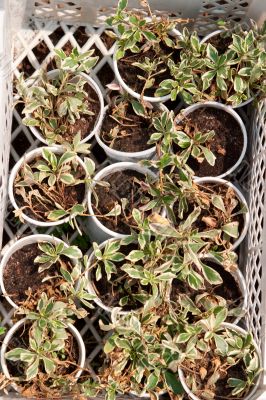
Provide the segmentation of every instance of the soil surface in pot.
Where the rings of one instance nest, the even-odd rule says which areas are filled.
[[[203,144],[203,146],[207,147],[212,151],[216,158],[214,167],[212,166],[205,160],[202,162],[198,162],[195,158],[191,157],[188,160],[188,164],[194,171],[196,176],[200,177],[213,176],[218,176],[229,170],[238,160],[242,152],[244,142],[241,128],[235,118],[225,111],[210,107],[203,107],[194,111],[184,118],[181,123],[178,123],[178,127],[191,137],[198,132],[206,133],[212,130],[215,132],[215,136],[207,143]],[[176,144],[174,145],[174,151],[180,151]]]
[[[92,282],[95,291],[97,295],[101,300],[104,305],[111,307],[122,307],[119,303],[120,299],[124,297],[128,297],[128,302],[121,308],[125,311],[133,310],[138,309],[143,306],[143,303],[136,299],[134,295],[143,293],[147,293],[151,294],[151,286],[142,286],[139,280],[137,279],[130,278],[128,274],[120,269],[126,262],[126,261],[115,263],[117,270],[117,274],[111,274],[111,280],[108,281],[107,276],[103,267],[102,270],[102,277],[98,282],[96,279],[96,268],[93,268],[91,273]],[[130,251],[138,249],[138,245],[131,244],[127,246],[121,246],[119,251],[126,255],[130,253]],[[141,265],[140,260],[137,265]]]
[[[138,208],[142,205],[141,200],[143,194],[143,190],[141,183],[145,180],[145,176],[137,171],[129,170],[124,170],[111,173],[101,180],[109,183],[109,187],[105,187],[97,185],[95,186],[95,190],[98,200],[97,207],[96,204],[95,196],[92,196],[92,206],[95,214],[102,224],[112,231],[123,234],[130,234],[130,226],[134,227],[135,223],[131,215],[133,208]],[[125,206],[124,213],[114,217],[105,217],[117,204],[121,204],[121,199],[127,199],[127,205]]]
[[[42,282],[43,279],[48,276],[56,276],[60,269],[59,264],[55,264],[48,269],[40,273],[38,271],[39,264],[33,263],[36,257],[42,254],[41,250],[38,247],[38,243],[32,243],[13,253],[7,263],[3,273],[3,280],[6,291],[10,298],[17,304],[25,301],[29,296],[25,293],[30,288],[31,294],[31,298],[30,302],[32,302],[32,297],[37,300],[40,296],[42,292],[46,292],[49,298],[55,295],[55,290],[59,290],[60,282],[56,279],[51,280],[53,281]]]
[[[145,81],[137,77],[142,76],[146,78],[148,76],[143,70],[136,66],[132,65],[134,62],[143,63],[146,57],[153,61],[158,60],[158,55],[154,49],[151,48],[146,51],[135,54],[128,50],[126,52],[124,57],[118,61],[118,69],[120,74],[122,78],[129,87],[134,91],[139,94],[141,94],[144,87]],[[146,88],[143,95],[153,97],[160,84],[163,80],[168,79],[171,77],[170,71],[166,63],[163,63],[158,66],[158,72],[161,71],[163,72],[155,76],[155,80],[151,88]],[[161,45],[160,56],[163,57],[169,57],[171,53],[173,53],[172,58],[176,63],[179,59],[179,50],[174,50],[170,48],[165,45]]]
[[[23,209],[23,213],[32,218],[38,221],[50,221],[46,218],[50,212],[56,209],[55,203],[59,204],[66,211],[71,209],[75,204],[80,204],[84,201],[85,193],[85,184],[81,183],[74,186],[68,186],[60,182],[56,182],[54,186],[50,187],[47,182],[47,178],[43,180],[41,186],[33,183],[32,186],[25,186],[22,190],[20,187],[16,187],[16,183],[23,179],[18,179],[18,173],[15,180],[14,194],[15,200],[18,206]],[[85,179],[84,169],[79,165],[75,175],[76,179]],[[33,162],[28,163],[34,172],[37,170],[34,167],[35,162],[42,159],[42,157],[36,157]],[[41,199],[36,196],[30,196],[31,190],[38,190],[42,197]],[[24,188],[26,193],[22,192]]]
[[[117,116],[112,115],[112,109],[109,108],[104,119],[101,131],[101,138],[106,145],[113,149],[123,152],[136,152],[143,151],[154,146],[147,144],[154,129],[152,123],[152,117],[156,116],[154,114],[147,118],[142,117],[135,114],[131,105],[127,103],[125,117],[123,118],[117,118]]]
[[[233,188],[228,188],[226,185],[214,183],[202,183],[198,184],[199,191],[194,194],[194,199],[188,199],[188,211],[184,213],[182,221],[178,216],[178,202],[175,203],[173,208],[176,220],[175,226],[178,226],[181,222],[185,220],[198,204],[196,200],[200,198],[204,204],[204,208],[201,208],[201,213],[193,225],[196,228],[201,232],[212,229],[220,229],[226,223],[235,221],[238,222],[239,237],[244,227],[244,214],[235,215],[229,221],[225,221],[224,213],[213,205],[211,201],[211,195],[218,195],[222,197],[226,210],[232,209],[232,204],[236,199],[238,203],[233,209],[231,214],[234,214],[240,211],[242,207],[237,197]],[[236,239],[229,237],[229,243],[235,243]],[[226,247],[226,242],[222,244]]]
[[[219,273],[223,281],[223,283],[219,285],[211,285],[208,281],[204,279],[204,284],[205,288],[198,290],[193,289],[186,281],[182,281],[178,279],[174,279],[172,285],[172,290],[170,296],[171,301],[174,303],[178,303],[178,299],[180,295],[187,295],[194,303],[197,296],[207,292],[209,294],[208,299],[214,302],[213,305],[218,305],[215,300],[214,296],[219,296],[224,298],[227,302],[227,306],[229,310],[240,306],[243,301],[242,293],[238,284],[235,279],[230,272],[226,271],[223,266],[216,263],[210,260],[201,260],[204,264],[212,268]],[[236,318],[231,316],[227,318],[227,322],[232,322]],[[198,269],[195,265],[194,269],[204,278],[202,273]],[[199,307],[201,311],[205,311],[203,306],[198,304],[197,306]],[[190,316],[194,320],[198,316]]]
[[[64,139],[68,141],[68,142],[72,142],[75,135],[76,135],[79,131],[81,135],[81,139],[83,139],[90,134],[93,130],[96,124],[99,117],[100,107],[99,97],[94,89],[87,83],[84,88],[86,90],[88,97],[87,101],[88,103],[88,110],[94,113],[93,115],[81,114],[81,118],[77,120],[73,125],[69,124],[67,130],[64,135]]]
[[[231,36],[222,36],[220,32],[219,34],[216,35],[207,40],[205,43],[209,43],[213,45],[218,51],[219,56],[220,55],[223,54],[227,51],[229,50],[229,45],[231,45],[233,41]]]
[[[23,381],[19,386],[22,390],[21,394],[26,397],[35,398],[54,398],[57,389],[51,389],[50,375],[46,374],[43,364],[40,364],[40,372],[30,383]],[[63,376],[67,378],[67,375],[74,375],[77,368],[79,357],[79,348],[76,340],[68,330],[68,337],[65,343],[64,349],[59,357],[65,363],[58,365],[55,373],[59,376]],[[29,349],[29,327],[27,324],[19,328],[11,339],[8,346],[7,351],[11,350],[18,347]],[[26,364],[20,361],[13,362],[7,360],[7,367],[9,372],[12,377],[21,377],[25,376],[25,368]],[[61,394],[62,396],[62,386],[60,389]],[[74,363],[74,365],[69,363]],[[73,377],[69,379],[73,379]]]
[[[194,365],[189,361],[185,362],[183,367],[185,367],[183,371],[185,376],[192,370],[194,371],[194,376],[196,379],[198,390],[198,392],[193,391],[193,393],[200,397],[200,392],[208,387],[207,383],[209,378],[213,375],[215,366],[214,359],[217,359],[217,355],[213,354],[212,352],[208,352],[201,358],[200,362],[195,363]],[[233,388],[230,388],[227,383],[228,379],[233,378],[242,380],[246,381],[247,379],[244,362],[241,360],[238,364],[231,367],[225,372],[218,370],[221,374],[221,378],[215,384],[215,388],[209,386],[209,390],[211,390],[214,394],[213,400],[230,400],[234,398],[239,399],[243,397],[238,397],[240,396],[235,397],[231,395]],[[204,379],[199,378],[201,373],[202,373],[202,369],[209,371]],[[219,357],[222,364],[225,360],[221,357]],[[185,368],[189,369],[188,373]]]

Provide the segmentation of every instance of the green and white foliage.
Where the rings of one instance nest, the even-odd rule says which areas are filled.
[[[55,59],[58,72],[58,76],[50,78],[46,71],[40,70],[37,78],[33,85],[29,86],[28,82],[24,80],[23,75],[19,77],[17,85],[17,91],[25,106],[22,112],[28,115],[21,121],[27,126],[33,126],[39,129],[49,144],[59,143],[61,144],[66,141],[65,136],[70,126],[80,119],[82,115],[95,115],[90,108],[90,100],[86,87],[87,81],[80,73],[84,72],[88,73],[97,63],[99,57],[92,57],[94,50],[90,50],[80,54],[75,47],[70,54],[66,55],[62,49],[55,49]]]
[[[107,365],[101,377],[101,383],[107,390],[107,399],[113,400],[117,393],[134,393],[138,395],[145,393],[149,393],[153,399],[158,399],[161,392],[168,391],[180,396],[184,392],[177,376],[168,369],[168,364],[176,357],[171,355],[171,351],[161,344],[167,339],[168,327],[167,325],[168,313],[167,307],[157,299],[151,308],[142,313],[131,313],[123,317],[119,316],[119,310],[115,308],[112,314],[112,323],[109,325],[99,324],[104,331],[113,330],[112,334],[107,340],[104,347],[107,359]],[[155,308],[156,303],[161,310],[161,315],[157,312],[159,308]],[[175,321],[176,327],[180,321]]]
[[[84,163],[85,169],[81,165],[75,151],[67,151],[62,154],[58,154],[50,148],[43,148],[41,156],[37,157],[34,161],[23,164],[15,179],[14,185],[15,189],[15,194],[21,196],[24,205],[14,213],[23,220],[22,212],[29,211],[34,218],[43,221],[56,221],[69,216],[74,219],[73,226],[76,216],[84,214],[86,210],[85,199],[79,202],[75,199],[76,204],[73,204],[73,192],[71,192],[71,187],[75,192],[75,187],[79,187],[83,186],[84,198],[86,192],[86,188],[91,185],[95,167],[94,161],[89,158],[85,158]]]
[[[156,93],[158,97],[171,93],[172,100],[175,100],[178,94],[182,95],[186,103],[190,104],[204,100],[209,100],[222,101],[231,105],[236,106],[258,94],[264,95],[266,91],[265,79],[266,73],[266,62],[265,41],[266,23],[260,28],[253,25],[252,29],[246,31],[238,27],[237,32],[231,31],[230,34],[232,42],[224,53],[220,54],[216,48],[210,43],[200,43],[200,39],[195,31],[191,35],[186,28],[183,32],[183,40],[179,43],[182,48],[180,62],[175,62],[170,58],[168,62],[168,66],[171,72],[172,78],[162,81]]]
[[[215,398],[216,391],[219,384],[219,380],[227,379],[227,388],[231,388],[226,396],[241,398],[245,398],[255,381],[260,371],[260,360],[251,334],[241,332],[233,325],[222,325],[227,317],[227,309],[222,307],[217,307],[211,315],[207,318],[203,319],[192,325],[188,324],[183,325],[184,330],[179,332],[167,341],[163,341],[163,345],[170,350],[174,354],[178,353],[179,357],[177,361],[171,364],[171,369],[174,373],[178,367],[182,369],[185,377],[186,383],[195,395],[204,399],[211,399]],[[198,362],[204,359],[204,363]]]

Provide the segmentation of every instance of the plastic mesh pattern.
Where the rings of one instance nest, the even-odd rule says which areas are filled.
[[[266,297],[265,289],[266,285],[265,271],[266,253],[265,244],[263,249],[263,242],[266,238],[266,206],[265,202],[266,184],[266,103],[260,103],[258,110],[253,120],[252,154],[250,167],[246,161],[238,173],[238,182],[245,190],[250,189],[251,222],[247,244],[248,252],[245,260],[247,285],[249,297],[249,306],[246,321],[254,336],[264,349]],[[68,25],[67,21],[58,23],[53,21],[43,23],[37,20],[31,26],[32,32],[20,31],[14,39],[16,46],[14,50],[13,72],[16,78],[23,70],[26,76],[33,76],[39,68],[47,65],[52,68],[53,51],[54,47],[68,51],[73,47],[77,47],[81,52],[93,48],[100,59],[91,76],[96,80],[105,95],[105,85],[113,80],[112,60],[113,42],[106,36],[104,26],[96,28],[90,25],[83,27],[76,25]],[[216,0],[214,1],[203,1],[201,12],[195,26],[203,33],[203,29],[213,30],[217,15],[221,18],[244,18],[250,0],[236,2],[231,0]],[[90,313],[90,317],[81,322],[78,328],[84,339],[87,350],[87,366],[94,376],[97,372],[105,334],[99,330],[99,318],[109,317],[97,308]],[[9,168],[13,166],[25,152],[41,145],[33,136],[28,128],[21,124],[21,109],[18,105],[13,111],[13,119]],[[8,114],[10,109],[11,79],[0,80],[0,90],[5,103],[0,102],[0,119],[1,123],[0,138],[5,147],[0,147],[0,177],[7,177],[9,146],[8,134],[12,117]],[[4,244],[8,246],[17,238],[27,234],[40,233],[35,227],[21,224],[13,218],[13,209],[8,205],[4,227]],[[70,2],[55,0],[40,0],[35,2],[37,12],[43,10],[48,6],[62,13],[62,7]],[[3,300],[0,304],[0,315],[3,325],[10,328],[13,309]],[[92,153],[99,169],[108,162],[96,143],[92,141]],[[62,239],[70,243],[74,243],[78,236],[77,232],[64,230],[61,235]],[[73,21],[81,10],[74,6],[77,2],[73,1],[69,8],[73,7]],[[0,200],[2,206],[4,197],[3,186],[4,181],[0,181]],[[217,11],[217,7],[224,10],[223,17]],[[5,115],[4,126],[1,119],[1,115]],[[0,219],[3,212],[3,207],[0,207]],[[46,233],[53,233],[51,228]],[[51,18],[56,14],[50,13]],[[60,16],[65,20],[64,14]]]
[[[252,0],[238,0],[237,2],[234,0],[203,0],[202,6],[195,22],[194,29],[203,34],[211,32],[217,29],[217,21],[222,20],[229,22],[230,21],[233,23],[238,23],[246,19],[247,10]]]

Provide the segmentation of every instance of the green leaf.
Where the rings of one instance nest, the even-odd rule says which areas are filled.
[[[71,259],[78,259],[82,257],[82,253],[80,249],[76,246],[71,246],[67,248],[67,247],[64,248],[61,253],[62,254],[66,256]]]
[[[44,365],[45,370],[47,374],[50,374],[54,372],[56,368],[56,365],[54,361],[49,359],[50,358],[44,357],[42,357],[42,358]]]
[[[153,33],[149,31],[144,31],[142,32],[145,37],[148,41],[156,41],[157,39],[156,35]]]
[[[126,257],[127,260],[134,262],[136,262],[142,259],[143,259],[144,255],[144,252],[140,250],[132,250]]]
[[[69,151],[67,152],[66,152],[61,156],[59,160],[58,167],[60,167],[64,164],[68,163],[74,159],[76,158],[76,153],[74,152]]]
[[[245,89],[245,83],[243,79],[239,76],[236,76],[234,80],[234,87],[235,91],[239,93],[243,93]]]
[[[85,157],[84,160],[84,161],[88,175],[91,176],[94,174],[95,170],[95,164],[93,160],[89,158]]]
[[[146,390],[148,391],[154,389],[156,387],[159,380],[159,378],[155,373],[151,373],[148,377],[146,386]]]
[[[40,126],[40,121],[36,119],[32,118],[23,118],[22,123],[27,126]]]
[[[145,116],[145,109],[143,105],[139,102],[136,100],[132,100],[131,102],[133,109],[135,113],[136,114],[140,116]]]
[[[226,214],[226,211],[224,203],[222,196],[216,195],[215,194],[212,198],[212,203],[216,208],[220,210],[225,214]]]
[[[214,330],[218,329],[222,323],[226,320],[228,313],[227,309],[225,308],[222,309],[222,310],[218,312],[215,318]]]
[[[177,395],[179,394],[183,394],[184,392],[183,386],[182,385],[178,378],[177,374],[175,374],[169,371],[165,371],[164,374],[165,380],[167,385],[173,393]]]
[[[73,284],[74,282],[71,275],[68,271],[61,267],[60,270],[60,272],[65,280],[70,283]]]
[[[5,358],[11,361],[17,361],[21,360],[21,358],[22,354],[33,357],[32,356],[35,354],[23,348],[16,348],[11,350],[5,354]]]
[[[238,228],[239,223],[237,221],[233,221],[233,222],[227,224],[222,227],[222,231],[226,233],[228,235],[233,238],[238,238],[239,235]]]
[[[204,146],[200,146],[201,149],[207,162],[212,166],[216,165],[215,164],[216,157],[215,156],[212,151],[208,149],[208,148]]]
[[[26,379],[27,381],[31,380],[38,374],[39,362],[39,358],[37,357],[35,361],[27,368],[26,373]]]
[[[216,285],[224,283],[219,273],[212,268],[204,264],[202,264],[202,268],[203,274],[206,280],[210,283]]]
[[[207,46],[207,54],[208,58],[212,60],[215,64],[218,60],[218,58],[219,58],[217,49],[211,44],[209,43]]]
[[[51,221],[56,221],[62,218],[67,216],[69,214],[66,211],[62,210],[55,210],[53,211],[52,211],[48,214],[47,219]]]
[[[119,0],[118,5],[117,7],[119,11],[123,11],[127,6],[128,1],[126,0]]]
[[[110,216],[111,217],[115,217],[120,215],[121,213],[121,205],[117,204],[106,214],[105,215],[106,217]]]
[[[224,338],[216,334],[214,336],[215,344],[217,349],[221,355],[226,356],[228,351],[228,345]]]
[[[144,278],[144,274],[143,271],[138,271],[138,270],[131,267],[125,266],[121,268],[124,271],[132,278],[137,279],[142,279]]]
[[[70,173],[68,174],[64,174],[60,175],[60,181],[65,184],[68,185],[73,185],[75,182],[75,178]]]

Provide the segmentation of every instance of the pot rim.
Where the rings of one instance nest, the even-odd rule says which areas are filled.
[[[145,175],[149,175],[154,178],[156,178],[156,176],[152,171],[147,168],[142,166],[135,162],[128,162],[120,162],[114,163],[106,167],[105,167],[96,174],[93,181],[92,187],[95,187],[96,183],[106,177],[117,171],[130,170],[136,171]],[[100,221],[95,215],[93,210],[92,203],[92,191],[90,187],[88,190],[88,209],[90,217],[98,228],[99,229],[112,238],[120,239],[125,238],[129,236],[128,234],[122,234],[111,230],[106,227]]]
[[[6,361],[5,356],[7,349],[9,343],[14,334],[21,326],[29,321],[26,317],[17,322],[9,329],[2,342],[0,354],[0,360],[3,372],[7,379],[10,379],[10,375],[8,369]],[[67,328],[77,341],[79,349],[79,357],[78,364],[81,369],[76,373],[75,378],[78,379],[82,373],[82,369],[84,368],[86,359],[86,350],[84,342],[78,330],[74,326],[73,324],[68,323]],[[20,391],[18,386],[14,382],[10,385],[19,393]]]
[[[178,367],[178,375],[181,383],[185,391],[189,396],[192,400],[202,400],[194,394],[189,388],[186,383],[185,376],[185,375],[181,367]],[[233,330],[240,333],[245,334],[248,332],[244,329],[235,324],[225,322],[221,324],[221,327]],[[257,375],[256,380],[256,382],[247,396],[242,399],[244,400],[251,400],[256,391],[257,391],[260,381],[261,372]],[[253,338],[252,342],[259,359],[260,366],[263,366],[262,361],[261,352],[258,345],[254,339]]]
[[[18,240],[8,247],[5,247],[2,259],[0,265],[0,286],[2,294],[14,309],[18,309],[19,307],[9,296],[6,291],[3,277],[5,268],[9,260],[14,253],[28,245],[43,242],[47,242],[51,243],[56,244],[64,243],[65,247],[69,248],[69,245],[62,240],[56,237],[46,234],[36,234],[32,235],[26,236]]]
[[[223,184],[233,189],[241,203],[246,207],[247,211],[247,212],[243,214],[244,226],[242,232],[234,243],[232,243],[230,250],[235,250],[242,242],[247,234],[250,221],[250,213],[248,205],[246,200],[244,196],[240,190],[232,183],[222,178],[214,177],[204,177],[200,178],[195,178],[194,181],[197,184],[212,183],[216,183]]]
[[[116,57],[117,47],[117,42],[115,45],[113,59],[113,64],[115,75],[119,83],[123,88],[126,92],[127,92],[132,96],[140,100],[141,96],[141,95],[129,87],[123,79],[119,71],[118,64]],[[170,94],[163,96],[159,97],[143,96],[143,100],[151,103],[160,102],[165,102],[171,99],[171,94]],[[180,31],[176,29],[172,29],[173,36],[179,37],[183,37]]]
[[[20,159],[15,165],[11,171],[8,186],[8,190],[9,198],[15,210],[18,210],[19,208],[16,202],[14,194],[14,183],[15,179],[23,164],[24,163],[32,161],[37,156],[42,154],[42,149],[47,149],[52,151],[58,155],[65,153],[64,152],[63,148],[58,146],[47,146],[49,147],[43,146],[45,147],[40,147],[36,148],[25,154]],[[75,217],[72,216],[67,216],[57,221],[39,221],[32,218],[28,216],[23,212],[22,213],[23,218],[29,223],[36,226],[43,227],[51,227],[60,225],[70,221]],[[78,162],[84,170],[86,176],[87,175],[86,168],[85,164],[79,156],[75,156]],[[85,183],[85,193],[83,203],[81,204],[86,205],[87,190],[87,186]]]
[[[81,75],[85,79],[86,79],[88,83],[91,87],[96,93],[98,97],[100,106],[100,110],[93,129],[85,138],[81,140],[81,143],[85,143],[89,140],[94,136],[96,132],[100,130],[103,119],[104,113],[104,101],[102,93],[99,86],[93,78],[87,74],[83,72],[78,72],[80,73],[76,75]],[[29,128],[37,139],[43,143],[48,146],[52,146],[60,147],[63,146],[56,143],[49,145],[47,141],[44,136],[39,129],[31,125]],[[52,79],[58,75],[60,69],[55,69],[48,72],[46,75]],[[29,113],[25,115],[30,118],[33,114]],[[34,82],[38,81],[38,77],[35,77]],[[30,86],[30,82],[29,84],[28,86]]]
[[[225,178],[238,168],[242,162],[246,153],[247,149],[247,133],[245,125],[240,117],[232,107],[218,102],[212,101],[203,101],[205,102],[197,103],[193,104],[182,110],[177,116],[181,115],[181,117],[176,119],[177,123],[181,121],[183,117],[188,115],[199,108],[205,108],[203,107],[214,108],[219,109],[231,115],[235,119],[239,126],[241,130],[243,139],[243,144],[241,153],[238,159],[231,168],[219,175],[213,177],[218,178]]]

